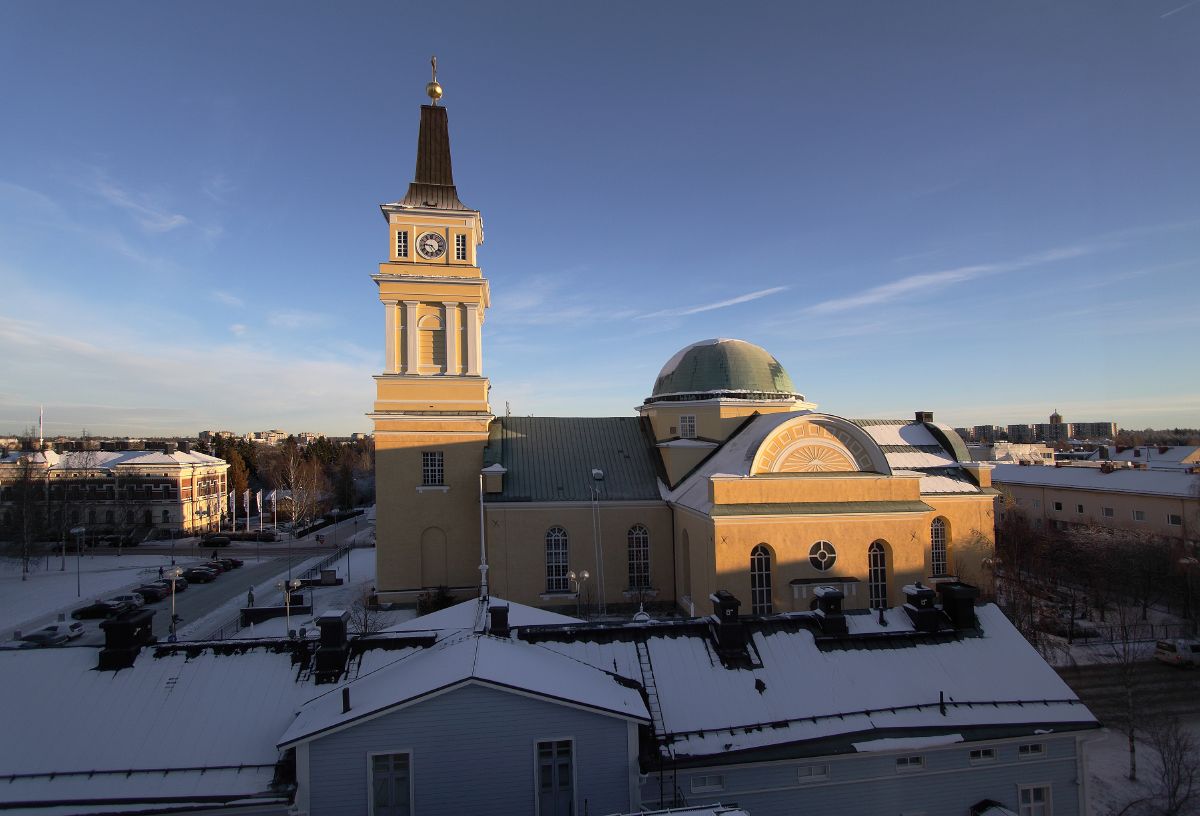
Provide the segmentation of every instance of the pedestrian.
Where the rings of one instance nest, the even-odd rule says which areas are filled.
[[[254,607],[254,596],[253,587],[251,586],[248,591],[247,598],[247,606],[250,608]]]
[[[164,568],[160,565],[158,568],[158,574],[159,580],[162,580],[164,576]]]
[[[218,551],[214,548],[212,555],[212,560],[216,560],[218,557]]]

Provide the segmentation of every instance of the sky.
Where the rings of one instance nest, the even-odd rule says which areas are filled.
[[[370,276],[388,255],[388,231],[377,205],[402,198],[411,179],[430,54],[437,54],[460,198],[483,214],[487,238],[478,255],[493,294],[484,329],[484,362],[494,413],[573,416],[630,415],[649,393],[659,368],[682,346],[709,337],[737,337],[767,348],[820,410],[848,417],[907,417],[922,409],[953,425],[1044,422],[1054,408],[1069,421],[1115,421],[1125,428],[1200,426],[1196,330],[1200,327],[1200,2],[1181,0],[1015,2],[573,3],[69,3],[8,0],[0,14],[0,434],[33,426],[43,404],[47,433],[157,435],[278,428],[338,435],[368,430],[375,375],[383,370],[384,312]]]

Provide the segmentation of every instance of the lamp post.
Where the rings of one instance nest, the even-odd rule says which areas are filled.
[[[169,632],[169,642],[176,642],[176,626],[177,622],[175,600],[177,581],[182,576],[182,568],[176,567],[167,572],[167,574],[171,582],[171,614]]]
[[[286,627],[289,634],[291,632],[290,621],[290,601],[292,592],[300,587],[301,583],[298,579],[294,580],[290,579],[287,581],[278,582],[276,586],[284,591],[285,597],[285,607]]]
[[[575,586],[577,601],[577,617],[583,617],[581,610],[582,597],[583,591],[582,584],[591,577],[587,570],[583,570],[577,574],[575,571],[570,571],[567,576],[568,578]]]
[[[76,536],[77,548],[77,597],[81,597],[80,558],[81,560],[81,542],[82,536],[87,529],[83,526],[76,526],[69,531]]]

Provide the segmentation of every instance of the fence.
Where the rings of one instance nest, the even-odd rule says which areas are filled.
[[[313,566],[299,576],[301,580],[315,579],[320,577],[320,572],[342,558],[346,557],[355,546],[352,539],[348,544],[325,556]],[[240,611],[232,618],[227,620],[219,626],[204,640],[224,640],[230,638],[242,629],[241,622],[241,615]]]
[[[1189,623],[1158,623],[1141,622],[1124,626],[1118,625],[1096,625],[1092,623],[1076,624],[1073,642],[1100,642],[1104,643],[1165,640],[1190,637],[1193,626]]]

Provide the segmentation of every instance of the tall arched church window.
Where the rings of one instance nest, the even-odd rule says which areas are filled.
[[[772,592],[771,553],[765,545],[759,544],[752,550],[750,562],[751,592],[751,609],[753,615],[767,615],[772,614]]]
[[[434,366],[445,371],[446,363],[446,353],[445,330],[443,322],[439,315],[427,314],[419,319],[418,327],[419,358],[421,366]]]
[[[627,534],[628,552],[628,576],[630,589],[646,589],[650,587],[649,552],[649,537],[647,528],[643,525],[637,524],[630,528]]]
[[[886,552],[885,547],[879,540],[871,544],[868,551],[868,579],[870,608],[874,609],[887,608],[887,575]]]
[[[558,525],[548,530],[545,537],[546,557],[546,592],[564,592],[569,591],[568,566],[568,538],[566,530]]]
[[[948,574],[947,552],[947,525],[945,520],[939,517],[934,519],[931,525],[931,568],[933,576],[942,576]]]

